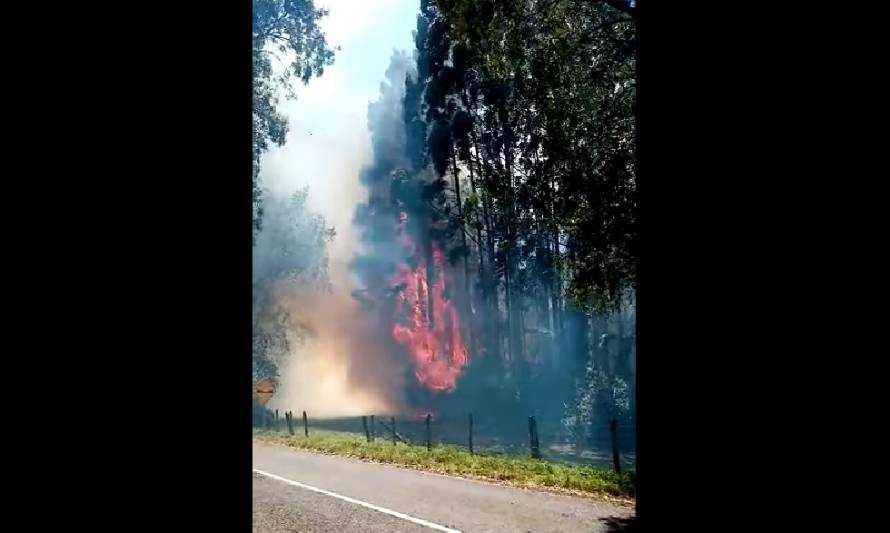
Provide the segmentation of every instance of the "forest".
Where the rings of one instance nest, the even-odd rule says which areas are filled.
[[[636,121],[636,7],[633,1],[529,0],[421,0],[411,56],[395,53],[379,100],[369,105],[368,126],[372,136],[373,160],[357,178],[367,188],[368,198],[354,213],[363,240],[350,265],[361,284],[352,293],[366,313],[391,317],[391,349],[408,361],[405,396],[409,406],[439,410],[482,409],[540,414],[559,419],[580,439],[597,439],[604,419],[619,418],[633,423],[636,411]],[[306,191],[299,191],[288,201],[270,199],[258,178],[262,154],[271,146],[284,144],[287,122],[277,109],[278,95],[293,96],[295,79],[307,83],[335,61],[336,49],[328,46],[317,23],[327,14],[309,1],[254,0],[254,379],[275,378],[291,344],[312,336],[312,325],[295,322],[269,299],[270,287],[283,282],[326,285],[326,246],[337,233],[306,207]]]

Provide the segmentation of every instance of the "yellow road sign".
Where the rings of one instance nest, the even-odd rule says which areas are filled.
[[[265,379],[256,384],[254,392],[257,397],[260,404],[264,406],[271,399],[274,394],[274,387],[271,381],[267,379]]]

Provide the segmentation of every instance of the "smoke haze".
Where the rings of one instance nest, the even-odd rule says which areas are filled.
[[[388,56],[395,46],[409,49],[417,2],[384,2],[368,8],[364,27],[358,22],[351,2],[319,2],[331,8],[330,20],[326,22],[331,42],[343,46],[334,66],[299,92],[299,99],[284,107],[291,120],[286,146],[269,151],[263,159],[260,178],[269,195],[279,200],[308,185],[308,209],[323,216],[327,225],[335,227],[336,237],[327,245],[329,290],[305,283],[280,281],[269,288],[267,305],[286,311],[294,332],[288,332],[289,354],[280,366],[280,386],[268,407],[298,412],[305,410],[320,417],[396,411],[402,408],[406,361],[393,352],[387,324],[361,306],[353,295],[363,287],[350,268],[355,255],[361,251],[361,238],[353,223],[356,207],[366,201],[368,192],[359,178],[388,154],[399,154],[399,129],[405,73],[414,63],[404,52]],[[259,255],[255,250],[254,268],[264,268],[263,235],[275,229],[267,226],[258,236]],[[304,340],[295,332],[304,326],[312,333]],[[391,60],[389,70],[381,61]],[[387,82],[379,83],[384,71]],[[377,67],[371,82],[370,70]],[[380,103],[368,104],[373,98]]]

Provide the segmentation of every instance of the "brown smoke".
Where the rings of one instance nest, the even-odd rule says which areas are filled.
[[[391,412],[397,411],[402,404],[405,361],[396,360],[386,328],[381,328],[374,313],[362,309],[352,294],[357,287],[348,266],[359,245],[352,224],[352,215],[357,204],[366,200],[367,193],[356,178],[367,159],[366,140],[363,152],[350,159],[342,158],[332,163],[324,189],[329,193],[320,198],[314,193],[322,187],[310,187],[310,208],[326,217],[327,224],[335,227],[337,234],[328,247],[330,291],[290,282],[278,283],[272,291],[274,301],[289,313],[292,323],[308,325],[314,334],[303,344],[291,339],[290,355],[280,371],[280,386],[268,407],[298,412],[304,410],[318,416],[339,416]]]

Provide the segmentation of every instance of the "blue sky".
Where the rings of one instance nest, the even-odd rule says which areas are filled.
[[[413,54],[413,34],[420,0],[316,0],[316,5],[330,8],[330,16],[322,22],[329,43],[343,47],[336,55],[335,64],[307,86],[299,86],[297,100],[285,103],[281,108],[289,116],[290,128],[286,146],[268,151],[262,162],[260,180],[274,194],[287,194],[304,185],[310,185],[310,207],[325,216],[337,229],[338,237],[332,247],[332,261],[338,256],[352,254],[354,242],[350,222],[355,206],[366,197],[357,179],[360,169],[370,161],[370,142],[367,127],[367,107],[369,102],[377,99],[394,48]]]

